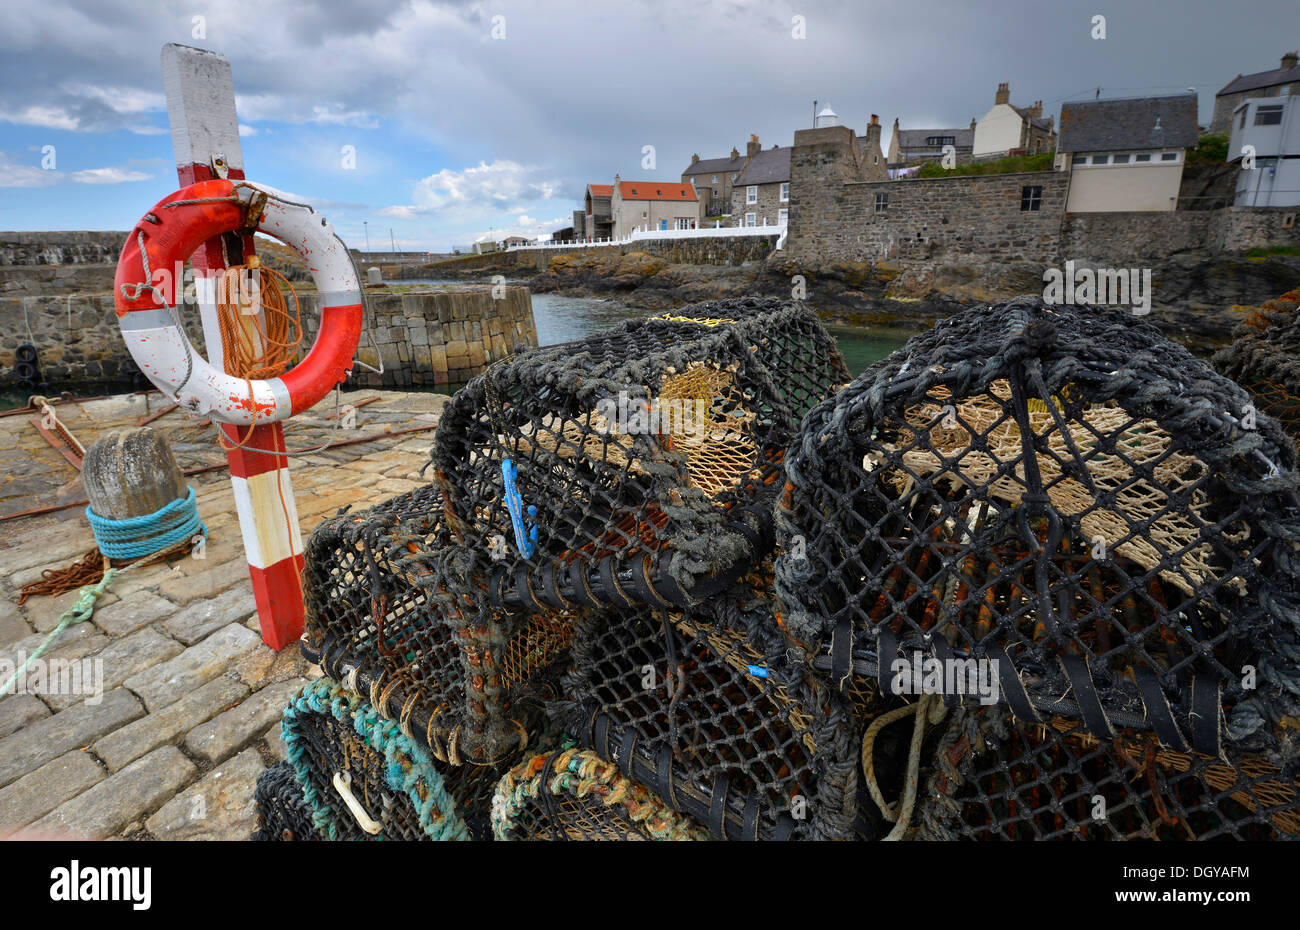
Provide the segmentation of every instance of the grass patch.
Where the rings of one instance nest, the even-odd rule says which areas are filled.
[[[957,176],[994,175],[1011,173],[1052,171],[1055,152],[1046,152],[1029,155],[1004,158],[994,161],[960,164],[951,169],[945,169],[939,162],[930,162],[923,165],[917,174],[918,178],[939,178]]]
[[[1244,253],[1246,258],[1260,260],[1275,256],[1300,257],[1300,246],[1284,245],[1277,245],[1266,247],[1255,247],[1248,250]]]

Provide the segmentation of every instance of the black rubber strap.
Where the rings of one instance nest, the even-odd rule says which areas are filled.
[[[1090,670],[1085,659],[1077,654],[1067,653],[1059,656],[1059,661],[1071,686],[1072,693],[1077,704],[1085,727],[1091,734],[1100,738],[1112,738],[1114,733],[1091,676]]]
[[[757,791],[751,791],[746,802],[743,815],[742,840],[751,842],[758,841],[758,824],[759,800]]]
[[[1159,682],[1158,674],[1151,667],[1139,665],[1133,668],[1134,677],[1139,689],[1145,708],[1145,717],[1161,743],[1171,749],[1182,752],[1186,751],[1187,743],[1174,718],[1173,712]]]
[[[788,840],[794,828],[795,824],[794,818],[787,812],[782,812],[778,817],[771,839],[775,841],[784,841]]]
[[[634,727],[628,727],[623,736],[620,747],[618,765],[622,774],[630,780],[635,781],[633,769],[633,761],[638,733]]]
[[[599,573],[602,591],[608,603],[613,606],[624,607],[633,606],[634,602],[624,593],[617,583],[614,574],[614,561],[612,557],[606,557],[599,562]]]
[[[540,570],[540,578],[543,602],[552,607],[562,609],[566,609],[574,606],[561,594],[556,577],[557,573],[557,563],[549,562]]]
[[[591,730],[591,744],[599,756],[607,761],[615,761],[615,754],[610,751],[609,739],[610,733],[610,720],[607,714],[598,713],[593,722]]]
[[[571,587],[571,596],[574,601],[586,607],[597,608],[608,606],[599,600],[589,585],[587,578],[587,564],[579,559],[569,564],[567,572]]]
[[[988,659],[996,663],[1002,693],[1013,713],[1020,720],[1037,723],[1041,722],[1041,717],[1035,708],[1014,665],[1003,647],[999,643],[989,646],[986,652]]]
[[[692,607],[694,602],[668,570],[662,569],[653,576],[652,582],[656,592],[662,600],[681,607]],[[673,561],[669,560],[670,567]]]
[[[946,686],[946,670],[950,668],[956,668],[952,661],[955,657],[951,646],[943,636],[935,634],[931,636],[931,647],[936,658],[941,662],[945,672],[945,686],[942,690],[942,699],[945,706],[952,708],[958,706],[961,702],[961,695],[956,692],[966,693],[965,689],[971,683],[967,681],[959,685],[954,681],[954,687],[951,692]]]
[[[648,556],[639,560],[631,566],[629,572],[631,585],[640,603],[658,606],[670,606],[669,602],[663,600],[654,589],[648,574],[650,560]]]
[[[1216,758],[1220,756],[1220,721],[1222,713],[1220,692],[1221,682],[1217,676],[1209,675],[1194,675],[1191,682],[1191,709],[1189,717],[1193,748],[1198,752]]]
[[[877,637],[877,646],[879,690],[881,694],[892,694],[889,678],[892,674],[892,664],[898,657],[899,638],[887,625],[881,625]]]
[[[832,636],[831,649],[831,667],[833,682],[841,691],[847,688],[852,671],[853,623],[851,615],[845,612],[836,623]]]
[[[546,606],[537,599],[533,590],[530,577],[528,564],[521,562],[516,568],[514,576],[514,587],[517,597],[522,601],[525,608],[534,611],[541,612],[546,610]]]
[[[726,841],[725,828],[725,820],[727,793],[729,780],[729,774],[724,770],[715,780],[710,800],[708,815],[708,824],[711,834],[717,839]]]
[[[667,744],[661,744],[658,751],[657,768],[658,789],[662,798],[667,804],[675,809],[681,810],[681,803],[676,794],[676,786],[673,774],[673,757],[671,749]]]

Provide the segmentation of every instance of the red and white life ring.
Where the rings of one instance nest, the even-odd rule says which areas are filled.
[[[275,189],[249,182],[219,179],[199,182],[169,195],[152,208],[131,232],[118,261],[114,290],[116,311],[125,341],[134,361],[155,386],[189,410],[228,424],[279,421],[314,406],[349,375],[360,336],[363,315],[360,285],[350,255],[327,221],[309,206],[292,201]],[[217,369],[194,350],[178,319],[180,282],[174,280],[173,269],[188,259],[204,242],[221,234],[252,229],[263,232],[293,248],[308,263],[318,294],[321,315],[318,335],[305,358],[278,378],[248,381]],[[171,280],[171,293],[159,285]]]

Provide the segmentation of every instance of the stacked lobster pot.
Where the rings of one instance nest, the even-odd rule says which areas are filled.
[[[456,394],[443,413],[432,455],[432,483],[371,510],[328,519],[312,536],[306,552],[307,631],[302,649],[329,677],[307,689],[285,712],[284,736],[316,828],[325,838],[434,838],[614,836],[652,837],[843,835],[850,831],[855,800],[848,714],[839,696],[784,659],[776,614],[765,594],[773,539],[773,502],[783,483],[781,461],[803,415],[850,378],[833,341],[809,310],[772,299],[697,304],[671,316],[628,323],[587,339],[502,360]],[[630,664],[645,688],[635,712],[616,704]],[[555,724],[572,729],[566,757]]]
[[[1253,424],[1241,421],[1250,395],[1150,327],[1116,311],[1044,306],[1040,299],[1020,299],[954,316],[879,363],[811,413],[785,462],[789,484],[779,506],[775,589],[784,629],[819,678],[852,702],[860,747],[861,805],[896,838],[1251,838],[1296,836],[1300,829],[1296,736],[1300,610],[1300,505],[1294,448],[1277,422],[1261,412]]]
[[[1247,389],[1260,410],[1281,423],[1293,440],[1300,441],[1300,288],[1267,302],[1235,329],[1230,345],[1216,353],[1212,362],[1218,371]]]

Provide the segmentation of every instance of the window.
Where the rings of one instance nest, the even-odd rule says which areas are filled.
[[[1165,152],[1161,154],[1161,161],[1169,162],[1170,161],[1177,161],[1179,156],[1177,152]]]
[[[932,146],[936,146],[951,145],[955,144],[955,137],[951,136],[931,136],[927,138],[927,145]]]
[[[1151,157],[1150,153],[1141,153],[1135,155],[1134,158],[1135,162],[1151,162]]]
[[[1254,122],[1255,126],[1272,125],[1277,125],[1281,123],[1284,109],[1283,105],[1260,105],[1257,109]]]
[[[745,213],[745,225],[748,227],[752,227],[756,226],[756,213]]]
[[[1021,211],[1039,211],[1041,206],[1042,194],[1042,186],[1024,186],[1022,189]]]
[[[735,182],[737,178],[737,173],[733,173],[731,176],[731,182]]]
[[[753,204],[757,203],[758,197],[758,190],[757,185],[749,185],[746,189],[746,204]]]
[[[715,184],[718,183],[718,175],[714,174],[712,177],[711,183]]]
[[[780,193],[780,202],[789,202],[790,185],[788,181],[781,184]]]
[[[675,220],[675,229],[680,230],[691,229],[691,222],[690,218],[678,217]]]
[[[1248,107],[1243,107],[1241,111],[1240,116],[1238,123],[1238,128],[1243,128],[1245,127],[1248,110]]]
[[[1114,164],[1127,164],[1130,160],[1130,154],[1116,154],[1114,157]]]
[[[1088,156],[1081,154],[1074,154],[1072,160],[1072,164],[1079,165],[1086,165],[1088,162]]]
[[[1092,159],[1092,164],[1096,165],[1109,164],[1109,155],[1094,155]]]
[[[887,211],[888,207],[888,192],[876,192],[874,205],[876,213],[882,213]]]
[[[785,225],[788,221],[788,209],[783,208],[778,211],[778,223]]]

